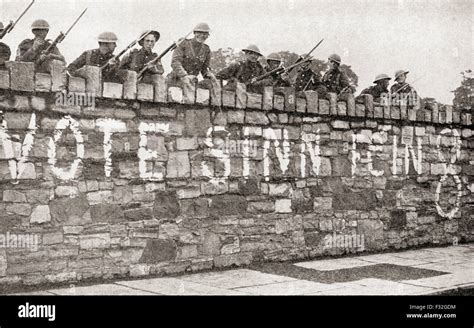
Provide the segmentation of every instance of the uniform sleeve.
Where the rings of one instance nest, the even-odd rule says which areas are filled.
[[[349,78],[345,72],[341,72],[340,82],[341,90],[345,88],[350,86]]]
[[[362,90],[359,96],[359,97],[366,94],[373,94],[370,92],[370,88],[366,88]]]
[[[51,52],[52,58],[53,59],[59,60],[65,63],[65,59],[64,57],[56,46],[54,46]]]
[[[171,64],[172,69],[175,74],[179,77],[183,77],[187,75],[188,75],[182,64],[182,62],[184,58],[184,44],[186,43],[182,43],[181,45],[176,48],[173,52],[173,54]]]
[[[399,87],[398,88],[398,84],[393,84],[395,85],[392,85],[390,89],[390,93],[393,94],[397,92],[395,91],[397,91]]]
[[[131,58],[131,57],[130,53],[127,53],[123,58],[120,65],[120,69],[126,70],[130,70]]]
[[[224,80],[227,80],[233,77],[235,77],[235,75],[239,67],[240,63],[233,63],[216,74],[216,78]]]
[[[87,55],[85,51],[84,53],[79,56],[81,57],[79,57],[71,63],[69,65],[67,68],[70,74],[74,75],[77,70],[78,69],[82,67],[86,64],[86,57]]]
[[[164,73],[164,69],[162,64],[161,61],[162,60],[158,60],[155,65],[155,70],[154,68],[153,73],[158,74],[162,74]]]
[[[210,70],[210,60],[211,56],[210,54],[210,50],[207,46],[206,51],[206,57],[203,65],[201,71],[202,76],[205,77]]]

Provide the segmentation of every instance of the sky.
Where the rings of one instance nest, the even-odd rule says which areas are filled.
[[[72,0],[36,0],[33,6],[13,31],[2,40],[9,45],[15,54],[19,41],[31,37],[30,26],[34,19],[44,18],[52,25],[48,37],[54,39],[60,31],[65,31],[86,6],[88,11],[59,47],[68,62],[72,61],[85,50],[97,48],[97,35],[104,31],[114,31],[119,37],[117,52],[125,47],[146,29],[156,29],[162,34],[154,50],[159,53],[177,39],[184,36],[199,22],[208,22],[212,31],[207,43],[212,50],[230,47],[238,50],[252,43],[258,45],[263,54],[287,50],[300,54],[308,52],[322,37],[324,41],[313,54],[317,58],[325,60],[332,53],[338,53],[345,64],[350,65],[359,78],[358,92],[371,84],[375,76],[383,72],[392,76],[397,69],[410,70],[407,81],[412,83],[422,97],[433,97],[444,103],[452,103],[453,90],[461,84],[461,71],[474,68],[474,0],[322,0],[316,1],[302,0],[117,0],[76,1]],[[29,0],[0,0],[0,19],[5,23],[14,18],[29,4]],[[166,73],[170,71],[169,55],[163,61]]]

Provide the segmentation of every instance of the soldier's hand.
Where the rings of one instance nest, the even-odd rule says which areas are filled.
[[[110,59],[108,62],[109,66],[116,66],[118,65],[118,61],[114,58]]]
[[[186,78],[189,79],[190,82],[197,83],[198,81],[198,79],[196,75],[187,75]]]
[[[285,81],[289,81],[290,77],[288,73],[284,72],[286,73],[284,73],[280,75],[281,79]]]
[[[206,77],[210,79],[214,80],[216,79],[215,75],[211,72],[207,72]]]
[[[32,48],[35,52],[36,51],[45,43],[45,41],[40,39],[36,39],[33,43]]]
[[[257,80],[255,77],[250,80],[250,84],[254,84],[258,81]]]

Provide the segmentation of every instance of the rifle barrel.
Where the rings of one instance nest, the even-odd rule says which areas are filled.
[[[36,0],[32,0],[32,1],[27,7],[20,15],[17,19],[13,24],[10,29],[11,31],[14,27],[19,21],[26,13],[34,3],[35,1]]]
[[[65,34],[64,32],[64,36],[65,38],[68,34],[81,18],[85,13],[88,9],[89,8],[85,8],[84,10],[73,23],[70,27],[66,32]]]

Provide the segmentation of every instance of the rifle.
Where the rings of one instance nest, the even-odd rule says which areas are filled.
[[[294,68],[307,62],[308,62],[314,58],[310,57],[308,57],[300,61],[298,61],[286,68],[285,69],[282,65],[278,67],[273,70],[256,77],[254,82],[257,82],[262,80],[274,74],[276,74],[280,75],[286,73],[287,73]]]
[[[141,79],[148,68],[147,67],[148,65],[152,65],[156,63],[157,62],[169,52],[177,48],[193,31],[190,31],[185,37],[178,40],[179,41],[174,42],[167,48],[158,56],[144,65],[146,66],[138,72],[137,79],[139,80]]]
[[[35,1],[36,0],[32,0],[32,1],[27,7],[20,15],[15,22],[11,21],[10,22],[3,30],[0,34],[0,39],[1,39],[8,33],[12,31],[15,26],[19,21],[26,13],[34,3]]]
[[[117,60],[129,50],[142,40],[152,32],[152,30],[149,31],[145,33],[137,39],[133,41],[124,49],[108,61],[107,63],[100,67],[100,69],[101,71],[107,67],[111,61],[115,61]]]
[[[323,41],[325,39],[321,39],[305,56],[301,56],[290,66],[286,68],[285,69],[282,65],[256,78],[256,82],[257,82],[266,78],[274,74],[276,74],[280,75],[284,73],[288,73],[294,68],[302,64],[307,62],[312,59],[311,54]]]
[[[48,55],[57,45],[63,41],[72,29],[86,12],[88,8],[86,8],[73,23],[70,27],[66,32],[67,33],[60,32],[58,36],[56,38],[46,49],[42,54],[44,55]],[[38,59],[36,64],[40,64],[42,61]]]
[[[403,90],[409,86],[408,82],[407,84],[406,82],[404,85],[393,92],[390,93],[390,96],[392,96],[397,93]],[[412,83],[413,84],[424,77],[426,74],[414,80]]]

